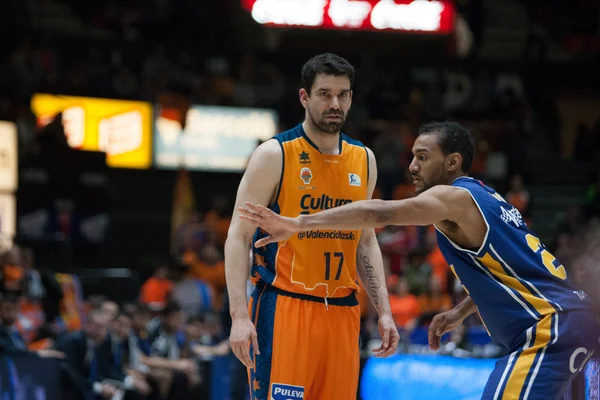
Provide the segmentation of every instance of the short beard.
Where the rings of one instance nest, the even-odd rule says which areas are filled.
[[[426,182],[426,181],[422,180],[423,184],[423,189],[419,190],[415,189],[416,194],[420,194],[433,187],[442,184],[447,180],[444,172],[442,172],[437,178],[433,178]]]
[[[308,115],[310,119],[312,125],[321,133],[325,135],[335,135],[341,132],[341,130],[345,122],[345,118],[342,114],[340,122],[329,122],[329,123],[321,121],[317,122],[317,121],[313,116],[310,110],[308,110]]]

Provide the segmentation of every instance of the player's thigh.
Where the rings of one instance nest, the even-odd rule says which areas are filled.
[[[483,399],[501,399],[505,400],[520,399],[538,400],[555,399],[560,399],[574,376],[582,370],[584,365],[593,352],[579,345],[580,341],[577,335],[573,335],[568,328],[569,323],[561,324],[562,316],[554,315],[543,319],[534,327],[530,328],[527,340],[521,349],[499,360],[486,386]]]
[[[312,324],[312,309],[315,303],[280,295],[267,289],[257,302],[258,310],[255,316],[260,351],[260,355],[254,355],[256,360],[255,369],[250,371],[249,382],[254,399],[286,399],[303,398],[305,388],[309,387],[315,370],[314,361],[316,356],[313,349],[316,343],[310,341],[315,338],[310,331],[316,329]]]
[[[482,400],[491,400],[500,399],[502,390],[509,372],[518,353],[512,353],[496,361],[495,367],[489,377],[482,396]]]
[[[327,340],[315,379],[315,383],[310,393],[310,399],[328,399],[351,400],[356,399],[357,394],[360,364],[360,350],[359,346],[360,328],[360,306],[330,306],[323,316],[322,326],[327,327]]]

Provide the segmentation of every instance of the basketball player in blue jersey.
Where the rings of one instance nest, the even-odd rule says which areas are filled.
[[[241,215],[271,234],[255,244],[259,247],[285,239],[296,232],[313,229],[361,229],[393,225],[435,225],[440,249],[453,272],[461,282],[469,296],[453,309],[435,316],[429,328],[429,341],[432,349],[438,349],[442,335],[458,327],[467,316],[478,311],[493,341],[508,350],[509,354],[498,361],[485,388],[482,399],[527,399],[544,400],[561,398],[571,380],[580,372],[598,347],[600,329],[589,298],[570,281],[567,272],[527,226],[519,212],[491,188],[468,176],[474,153],[474,141],[469,131],[453,121],[423,125],[413,147],[414,158],[410,166],[418,196],[407,200],[391,201],[372,200],[360,201],[310,215],[301,215],[296,218],[283,217],[262,206],[247,203]]]

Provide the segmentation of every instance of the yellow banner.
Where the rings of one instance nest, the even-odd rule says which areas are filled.
[[[36,94],[32,97],[31,108],[37,118],[38,126],[44,126],[53,121],[57,114],[62,113],[62,122],[67,139],[70,146],[77,149],[92,151],[104,151],[107,156],[107,164],[111,167],[145,169],[151,167],[151,142],[152,108],[150,103],[134,101],[41,94]]]

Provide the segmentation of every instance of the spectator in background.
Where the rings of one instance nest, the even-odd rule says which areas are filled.
[[[86,400],[94,399],[97,395],[107,400],[112,398],[117,392],[116,387],[103,382],[105,378],[114,378],[111,370],[113,363],[111,343],[108,339],[108,331],[109,317],[100,310],[96,309],[91,311],[83,330],[65,335],[55,343],[55,349],[64,353],[67,364],[77,377],[77,385],[80,391],[84,393]]]
[[[390,302],[391,312],[395,322],[398,327],[409,332],[413,329],[421,312],[421,308],[417,296],[410,293],[408,283],[406,279],[400,276],[390,293]]]
[[[421,297],[422,304],[421,308],[423,312],[432,315],[444,311],[449,310],[453,305],[451,296],[443,289],[439,278],[435,275],[430,278],[428,285],[428,295]]]
[[[194,278],[206,284],[210,287],[210,293],[212,296],[212,304],[204,304],[204,308],[219,309],[222,305],[222,296],[224,292],[226,284],[225,279],[225,268],[222,251],[215,241],[209,240],[201,249],[198,257],[195,252],[186,252],[183,261],[189,269],[189,275]]]
[[[448,277],[450,273],[450,269],[437,244],[435,244],[433,248],[427,256],[425,261],[432,267],[432,274],[437,280],[442,291],[447,292],[449,291],[448,282]]]
[[[2,289],[10,291],[21,291],[22,287],[22,282],[24,278],[24,272],[22,264],[21,251],[18,246],[13,246],[10,250],[3,254],[0,258]]]
[[[4,292],[0,300],[0,320],[1,324],[0,329],[0,337],[3,342],[9,344],[3,348],[10,348],[18,350],[26,350],[26,345],[24,340],[17,328],[16,323],[18,319],[20,300],[18,293],[14,292]]]
[[[410,293],[416,296],[428,295],[429,290],[429,284],[432,274],[431,266],[425,262],[425,254],[419,250],[414,250],[409,253],[407,266],[404,271],[404,276],[409,287]]]
[[[211,210],[206,213],[204,217],[204,223],[207,229],[216,236],[216,242],[220,248],[224,246],[225,241],[231,220],[231,209],[229,199],[223,195],[217,195],[213,200]]]
[[[378,174],[378,184],[382,191],[384,199],[392,199],[394,187],[403,181],[404,177],[404,155],[405,149],[403,140],[400,134],[391,126],[384,126],[381,133],[375,139],[372,146],[372,149],[376,157]]]
[[[141,302],[149,305],[154,308],[160,308],[164,307],[173,288],[173,282],[168,279],[168,270],[166,266],[158,266],[155,270],[153,275],[142,285],[141,289],[140,298]]]
[[[530,196],[528,192],[525,188],[523,176],[520,174],[514,174],[510,180],[509,186],[509,190],[505,197],[507,202],[515,207],[519,211],[526,222],[530,225],[529,217],[530,203]]]
[[[149,357],[141,356],[142,362],[152,371],[156,371],[162,376],[169,376],[170,386],[168,390],[168,399],[187,399],[192,397],[200,381],[198,366],[194,360],[187,358],[183,346],[183,341],[178,336],[184,325],[184,315],[180,306],[175,302],[169,302],[164,309],[159,323],[150,334],[151,348]]]
[[[410,247],[409,244],[409,239],[405,232],[404,227],[388,226],[383,228],[378,234],[378,240],[387,269],[394,274],[401,275],[403,270],[405,257]]]
[[[207,282],[197,279],[191,274],[187,265],[183,264],[177,264],[173,269],[174,284],[170,299],[176,302],[181,306],[185,320],[198,315],[203,311],[211,310],[213,307],[215,295],[211,287]]]

